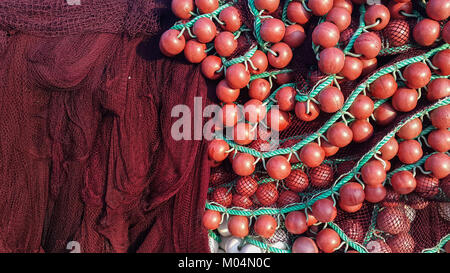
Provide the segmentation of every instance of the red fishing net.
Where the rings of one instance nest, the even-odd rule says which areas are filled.
[[[1,199],[0,252],[66,252],[69,241],[78,241],[82,252],[208,252],[207,233],[199,233],[209,179],[209,170],[204,150],[205,143],[198,141],[173,141],[170,133],[172,121],[171,110],[176,104],[185,104],[193,108],[194,96],[203,97],[203,104],[208,103],[207,96],[208,85],[197,67],[188,65],[182,59],[170,60],[161,56],[157,47],[159,31],[176,21],[170,13],[169,1],[113,1],[81,0],[81,5],[70,5],[65,1],[7,1],[0,2],[0,50],[1,107],[0,136],[0,193]]]

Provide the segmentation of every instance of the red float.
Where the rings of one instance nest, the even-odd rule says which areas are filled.
[[[293,24],[286,27],[286,29],[284,37],[282,41],[291,47],[294,48],[301,46],[306,38],[305,30],[304,29],[301,25],[297,24]]]
[[[331,86],[330,86],[321,91],[318,95],[317,98],[321,110],[327,113],[332,113],[336,112],[340,109],[341,109],[344,103],[344,97],[342,93],[338,88]]]
[[[370,85],[369,90],[372,96],[378,99],[385,99],[390,97],[394,95],[396,91],[398,86],[394,78],[391,74],[385,74],[377,79]]]
[[[356,143],[361,143],[366,141],[372,137],[374,131],[373,127],[370,122],[365,119],[361,119],[359,120],[355,120],[355,121],[351,123],[350,128],[353,134],[352,141]]]
[[[249,154],[245,153],[238,153],[234,158],[232,161],[232,167],[234,172],[238,175],[243,176],[247,176],[251,175],[254,171],[255,170],[255,166],[254,164],[255,160],[253,156]]]
[[[302,234],[308,230],[308,224],[307,226],[306,216],[303,212],[299,211],[295,211],[288,213],[285,219],[285,224],[286,228],[290,233],[295,234]]]
[[[372,32],[365,32],[360,35],[355,41],[354,46],[355,53],[360,54],[362,54],[365,58],[369,59],[374,58],[377,56],[381,49],[381,40],[378,35],[377,35]]]
[[[340,32],[337,26],[334,24],[330,22],[323,22],[314,28],[314,30],[312,33],[312,40],[315,45],[318,45],[324,48],[334,47],[338,42],[340,36]]]
[[[291,166],[287,159],[283,156],[282,155],[278,155],[271,158],[267,161],[266,166],[267,171],[269,175],[269,176],[277,180],[281,180],[284,179],[289,176],[289,175],[291,171]]]
[[[329,142],[331,144],[340,148],[344,147],[350,144],[353,138],[353,133],[351,129],[346,125],[342,122],[336,122],[328,129],[326,135]]]
[[[443,153],[436,153],[427,158],[424,165],[425,169],[431,171],[433,174],[433,176],[439,179],[443,179],[444,178],[450,174],[450,158],[447,154]]]
[[[317,246],[325,253],[331,253],[335,251],[341,243],[341,240],[338,234],[333,230],[329,228],[325,228],[318,233],[316,238]]]
[[[259,78],[261,79],[256,79],[251,81],[249,85],[249,91],[248,93],[250,98],[255,99],[262,101],[266,99],[269,96],[271,87],[270,88],[270,84],[267,80]]]
[[[218,162],[222,161],[226,159],[228,155],[229,146],[228,143],[221,139],[214,139],[216,140],[212,140],[208,146],[208,155],[211,160],[218,161]]]
[[[226,73],[226,80],[228,84],[231,88],[240,89],[246,87],[250,80],[250,74],[242,63],[236,63],[238,64],[234,64],[227,68]]]
[[[320,110],[319,106],[313,102],[309,101],[310,102],[297,102],[295,106],[295,113],[298,118],[303,121],[309,122],[314,120],[319,116]],[[309,110],[308,107],[308,103],[309,105]]]
[[[348,182],[341,187],[339,191],[339,201],[343,204],[349,206],[353,206],[361,204],[364,201],[365,197],[365,193],[363,188],[359,183],[355,182]]]
[[[219,20],[220,20],[225,23],[224,24],[220,26],[225,30],[231,32],[233,32],[238,31],[242,24],[241,17],[239,10],[232,6],[231,6],[222,10],[219,15]]]
[[[422,131],[422,121],[418,118],[417,118],[408,122],[400,128],[401,129],[397,132],[397,136],[400,138],[407,140],[413,139],[419,136]]]
[[[381,30],[386,27],[386,26],[389,22],[390,18],[390,14],[389,9],[385,6],[381,4],[374,4],[376,5],[372,5],[367,8],[364,18],[366,25],[374,25],[371,29],[374,30]],[[373,24],[377,23],[378,21],[379,23],[375,25]]]
[[[395,93],[393,97],[392,98],[392,106],[393,106],[395,110],[402,112],[408,112],[414,110],[417,105],[418,95],[417,91],[415,89],[403,88],[399,88]]]
[[[404,69],[403,74],[404,78],[406,79],[406,83],[408,87],[415,89],[421,88],[427,85],[429,82],[431,78],[431,71],[427,65],[425,63],[421,62],[417,62],[409,65]]]
[[[208,43],[212,41],[215,37],[217,32],[217,30],[215,25],[210,18],[202,17],[195,22],[192,29],[193,33],[196,37],[197,40],[202,43]]]
[[[309,180],[307,174],[301,170],[299,169],[295,169],[297,170],[292,170],[288,177],[287,176],[284,180],[284,185],[292,191],[297,193],[306,190],[309,184]]]
[[[327,199],[321,199],[317,201],[312,205],[311,209],[314,216],[319,222],[323,222],[324,223],[333,221],[336,218],[337,214],[337,210],[335,206],[334,205],[332,200],[325,198]]]
[[[408,194],[415,190],[416,186],[416,180],[411,172],[407,171],[402,171],[395,173],[391,178],[391,184],[393,188],[397,193],[402,194]]]
[[[268,61],[270,65],[276,68],[280,69],[285,67],[289,64],[292,59],[293,55],[291,48],[286,43],[280,42],[275,44],[270,48],[275,54],[275,55],[270,52],[268,54]]]
[[[285,111],[292,111],[294,108],[296,100],[295,101],[296,92],[293,87],[287,86],[278,90],[276,94],[275,98],[277,101],[280,110]]]
[[[364,187],[365,196],[365,200],[369,201],[367,202],[376,203],[381,202],[386,196],[386,189],[383,185],[379,184],[377,185],[366,185],[365,189]]]
[[[439,22],[436,21],[431,19],[425,18],[416,24],[413,30],[413,36],[415,41],[420,45],[425,46],[429,46],[433,44],[439,36],[440,32],[440,27]]]
[[[317,188],[327,188],[331,186],[334,181],[334,174],[333,170],[331,166],[326,164],[321,164],[321,165],[317,167],[311,168],[309,173],[311,185]]]
[[[224,57],[228,57],[232,55],[236,49],[238,45],[237,41],[232,33],[228,31],[222,31],[224,32],[220,32],[214,40],[214,46],[216,51],[220,56]]]
[[[263,40],[267,42],[276,43],[280,42],[283,38],[285,34],[285,27],[284,23],[280,20],[275,18],[270,18],[262,21],[261,27],[260,30],[260,35]]]
[[[334,47],[330,47],[325,49],[320,52],[319,57],[318,65],[320,70],[321,71],[326,74],[336,74],[340,72],[343,68],[345,63],[345,56],[343,52],[339,49]]]
[[[307,237],[301,236],[302,237],[298,237],[294,242],[292,246],[292,253],[318,253],[318,249],[316,243],[312,239]]]
[[[421,146],[419,142],[415,140],[405,140],[399,144],[398,153],[398,157],[400,161],[406,164],[412,164],[418,161],[423,155],[422,147]]]
[[[368,96],[364,95],[358,95],[350,107],[348,111],[357,119],[365,119],[369,118],[372,114],[374,110],[374,102]]]
[[[443,152],[443,153],[447,152],[450,148],[450,132],[446,129],[440,129],[438,130],[432,131],[428,136],[427,140],[432,149],[433,149],[438,152]]]
[[[365,164],[364,165],[361,169],[362,180],[368,185],[369,185],[373,186],[382,184],[386,178],[386,172],[384,168],[382,163],[378,160],[371,160]]]
[[[382,104],[376,109],[375,109],[373,114],[377,124],[383,126],[385,126],[389,124],[397,117],[397,113],[390,103],[388,102]]]

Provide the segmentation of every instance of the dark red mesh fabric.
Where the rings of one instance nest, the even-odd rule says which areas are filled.
[[[159,0],[154,1],[136,0],[115,0],[106,2],[101,0],[42,0],[38,1],[26,0],[5,0],[0,2],[0,24],[3,30],[21,31],[40,36],[54,37],[90,32],[124,33],[134,36],[138,34],[154,34],[160,27],[158,23],[160,10],[166,8],[167,1]]]
[[[206,230],[200,225],[207,192],[209,171],[204,141],[175,141],[170,137],[171,126],[175,119],[171,117],[172,106],[184,103],[193,109],[194,96],[203,97],[203,104],[210,103],[206,98],[208,87],[197,66],[188,65],[181,59],[169,60],[158,54],[159,32],[175,21],[167,7],[168,1],[83,1],[81,6],[70,6],[64,1],[7,1],[0,2],[0,49],[9,46],[0,55],[0,95],[1,99],[0,142],[0,215],[0,252],[65,252],[68,241],[78,241],[83,252],[209,252]]]

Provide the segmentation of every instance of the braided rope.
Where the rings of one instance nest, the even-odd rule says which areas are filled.
[[[226,60],[225,58],[222,58],[223,65],[226,67],[228,67],[232,65],[245,62],[249,60],[254,55],[257,50],[257,46],[253,46],[243,55],[230,60]]]
[[[402,46],[396,47],[390,47],[381,49],[379,53],[380,56],[390,55],[397,54],[404,52],[411,49],[413,49],[419,47],[413,44],[407,44]]]
[[[265,43],[260,35],[261,23],[261,19],[259,15],[259,12],[255,6],[254,1],[255,0],[248,0],[248,5],[250,10],[254,17],[254,35],[258,43],[263,51],[266,52],[266,43]]]
[[[293,70],[291,69],[285,69],[281,70],[275,70],[268,72],[268,71],[258,74],[252,75],[250,79],[250,81],[261,78],[266,78],[275,76],[279,74],[281,74],[293,72]]]
[[[208,236],[212,238],[216,241],[220,243],[221,241],[221,237],[216,234],[216,233],[211,230],[208,230]]]
[[[244,240],[245,241],[250,244],[257,246],[263,249],[273,253],[291,253],[291,251],[277,248],[270,246],[267,244],[263,242],[257,240],[250,237],[245,237]]]
[[[365,247],[358,243],[350,239],[341,228],[337,225],[331,222],[327,224],[331,229],[332,229],[339,235],[343,242],[347,243],[350,247],[354,249],[360,253],[368,253],[367,249]],[[254,239],[249,236],[244,238],[245,241],[250,244],[257,246],[270,252],[277,253],[290,253],[293,251],[289,249],[287,250],[272,247],[265,243]]]
[[[283,7],[282,14],[281,18],[283,22],[287,22],[288,21],[287,16],[287,10],[289,3],[293,0],[286,0]]]
[[[356,156],[352,156],[350,157],[338,158],[330,160],[326,158],[323,162],[324,164],[328,164],[332,165],[333,164],[337,164],[343,162],[356,160],[357,158]],[[257,181],[258,184],[263,184],[277,181],[279,181],[273,178],[269,177],[268,178],[264,178]],[[291,166],[291,170],[295,170],[304,168],[304,163],[296,163]],[[235,185],[238,179],[235,179],[230,182],[225,184],[221,184],[220,187],[227,187],[225,188],[231,187]],[[218,186],[208,187],[208,193],[210,193],[214,191],[217,187]],[[299,193],[299,195],[313,195],[316,193]]]
[[[402,171],[408,171],[413,169],[424,164],[427,159],[432,155],[438,153],[436,152],[429,154],[424,156],[418,161],[412,164],[403,165],[400,167],[388,173],[386,177],[386,181],[390,180],[391,177],[395,174]]]
[[[363,31],[366,26],[364,20],[364,16],[366,11],[365,6],[366,5],[360,5],[360,9],[359,10],[360,14],[359,23],[359,27],[357,28],[349,41],[349,42],[344,49],[344,53],[348,52],[352,49],[354,44],[356,40]]]

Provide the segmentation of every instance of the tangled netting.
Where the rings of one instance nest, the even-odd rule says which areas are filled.
[[[449,44],[440,40],[427,47],[419,46],[412,37],[412,31],[415,25],[424,18],[426,2],[413,1],[413,10],[409,13],[402,11],[402,19],[391,20],[383,30],[371,30],[381,22],[367,25],[364,18],[368,5],[354,5],[351,24],[341,34],[340,40],[336,47],[340,48],[346,56],[361,57],[353,48],[358,37],[367,31],[376,35],[381,39],[381,48],[378,54],[378,66],[355,80],[344,80],[343,75],[317,72],[317,64],[322,47],[314,44],[310,38],[315,26],[325,21],[326,16],[312,18],[304,27],[307,38],[300,47],[293,49],[293,61],[286,67],[251,75],[248,83],[261,78],[269,80],[273,92],[262,102],[268,112],[277,102],[277,92],[288,86],[296,90],[295,102],[318,103],[318,95],[330,85],[337,87],[345,97],[345,102],[339,110],[329,114],[321,112],[317,119],[308,122],[291,116],[288,127],[279,133],[280,147],[272,148],[259,138],[247,145],[239,144],[216,129],[216,138],[226,142],[228,158],[212,165],[204,223],[209,228],[210,246],[211,252],[268,252],[285,253],[294,252],[294,244],[298,247],[305,238],[316,240],[321,252],[437,252],[448,251],[450,237],[448,177],[435,178],[424,162],[439,153],[427,142],[427,136],[437,129],[430,115],[435,109],[442,109],[450,103],[450,98],[445,95],[436,100],[427,99],[425,86],[417,88],[418,93],[414,108],[398,112],[396,116],[384,125],[373,115],[368,119],[376,121],[373,135],[362,143],[352,143],[326,158],[319,167],[310,167],[301,160],[301,151],[307,144],[316,142],[320,145],[330,142],[326,136],[327,131],[338,122],[350,125],[356,120],[349,110],[359,94],[370,95],[370,85],[386,74],[392,75],[400,88],[409,84],[404,76],[406,67],[419,63],[427,65],[431,70],[431,81],[442,78],[447,79],[431,61],[435,55],[449,49]],[[197,38],[191,30],[200,18],[208,18],[220,25],[224,24],[218,17],[222,10],[231,6],[237,7],[242,15],[243,26],[233,34],[240,38],[237,50],[227,58],[221,56],[221,68],[216,73],[226,73],[230,66],[241,63],[254,69],[251,59],[257,49],[270,54],[277,55],[271,49],[272,44],[261,37],[261,22],[268,18],[279,18],[287,27],[295,23],[288,20],[288,8],[291,3],[296,2],[309,12],[308,1],[282,1],[277,11],[268,15],[259,10],[254,0],[222,2],[218,8],[210,13],[193,13],[189,20],[180,21],[170,28],[178,31],[178,36]],[[373,161],[381,163],[387,174],[382,184],[386,190],[385,197],[377,202],[365,200],[356,207],[344,207],[340,202],[340,189],[351,182],[367,187],[361,168]],[[423,131],[411,139],[421,145],[423,155],[410,164],[396,157],[389,161],[381,158],[381,149],[393,137],[399,143],[403,142],[400,129],[414,120],[420,120]],[[270,176],[267,170],[268,160],[284,155],[291,164],[291,174],[281,180]],[[391,185],[391,178],[408,172],[420,182],[415,190],[399,194],[396,185]],[[331,221],[317,221],[313,205],[328,198],[336,208],[337,213]],[[241,154],[248,154],[254,158],[255,171],[249,176],[237,176],[234,160]],[[286,219],[292,212],[302,212],[308,222],[307,230],[295,233],[286,225]],[[338,235],[338,243],[331,249],[319,245],[325,233]],[[260,229],[268,226],[258,225],[258,220],[268,215],[276,222],[273,234]],[[374,109],[382,111],[392,102],[390,96],[382,99],[374,97]],[[249,233],[234,230],[237,225],[248,226]],[[208,54],[215,52],[212,42],[206,46]],[[240,96],[234,103],[244,103],[249,98]],[[220,212],[218,221],[213,211]],[[448,149],[440,152],[448,156]],[[284,75],[291,75],[286,81]]]
[[[208,252],[208,233],[199,233],[209,179],[209,169],[201,167],[206,165],[205,144],[199,141],[174,141],[170,136],[173,106],[183,104],[193,107],[194,97],[204,97],[203,103],[207,104],[208,85],[198,69],[181,60],[170,60],[161,55],[157,47],[160,32],[177,21],[170,13],[170,1],[161,0],[97,0],[63,1],[5,0],[0,2],[0,80],[1,115],[0,124],[0,252]]]

